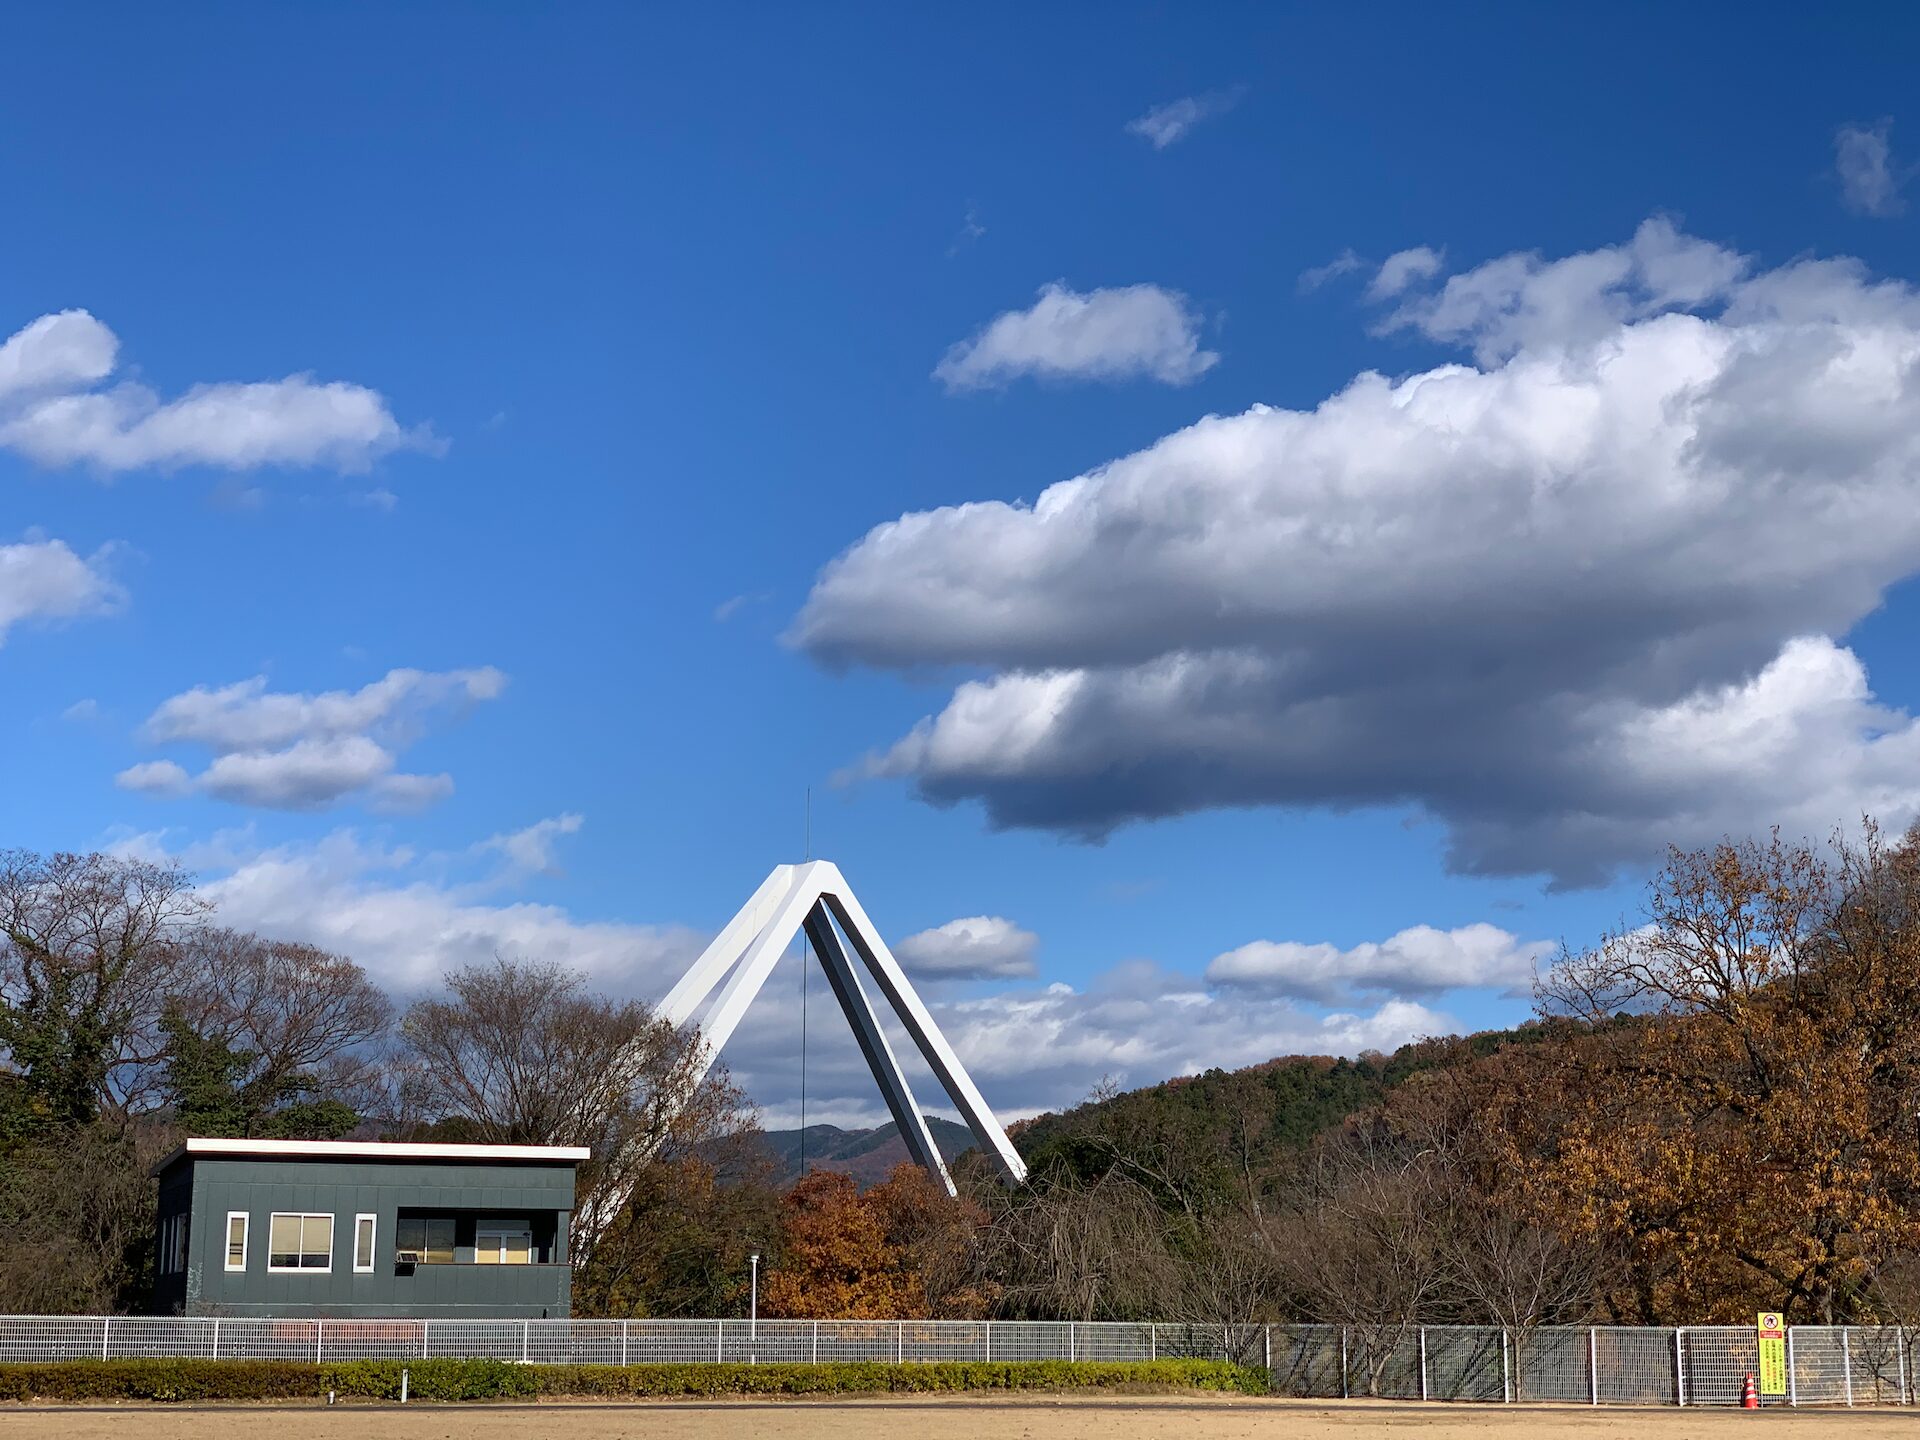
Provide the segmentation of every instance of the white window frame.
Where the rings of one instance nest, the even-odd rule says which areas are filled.
[[[378,1214],[362,1212],[355,1215],[353,1234],[352,1272],[358,1274],[370,1274],[376,1270],[378,1250]],[[359,1240],[362,1222],[368,1226],[367,1264],[361,1264]]]
[[[269,1247],[267,1271],[272,1274],[305,1275],[331,1275],[335,1249],[335,1233],[338,1218],[333,1212],[269,1212]],[[277,1266],[273,1264],[272,1237],[272,1221],[277,1218],[295,1218],[303,1222],[307,1219],[325,1219],[328,1223],[329,1244],[327,1250],[327,1263],[326,1267]],[[304,1241],[304,1222],[300,1230]]]
[[[247,1268],[250,1244],[250,1211],[228,1211],[226,1217],[226,1222],[223,1232],[223,1270],[228,1273],[244,1273]],[[241,1253],[239,1263],[235,1264],[231,1255],[233,1221],[237,1218],[241,1221]]]

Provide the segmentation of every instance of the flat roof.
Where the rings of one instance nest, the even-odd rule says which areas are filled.
[[[261,1158],[450,1161],[498,1161],[576,1163],[591,1158],[589,1146],[496,1145],[368,1141],[325,1141],[216,1138],[190,1138],[153,1167],[156,1174],[183,1157],[257,1157]]]

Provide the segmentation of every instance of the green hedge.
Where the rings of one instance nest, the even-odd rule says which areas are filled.
[[[1252,1394],[1267,1393],[1267,1371],[1217,1361],[1179,1360],[1115,1363],[1081,1362],[831,1363],[816,1365],[525,1365],[490,1359],[375,1360],[325,1364],[285,1361],[168,1359],[112,1359],[0,1365],[0,1400],[122,1400],[173,1401],[314,1399],[330,1391],[349,1397],[398,1400],[403,1367],[408,1373],[410,1397],[427,1402],[574,1396],[640,1397],[1064,1390],[1079,1388],[1194,1389]]]
[[[955,1362],[896,1364],[876,1362],[747,1365],[715,1364],[532,1367],[542,1394],[556,1396],[704,1396],[740,1394],[818,1394],[1052,1390],[1083,1388],[1199,1389],[1263,1395],[1267,1390],[1267,1371],[1217,1361],[1167,1360],[1144,1362]]]

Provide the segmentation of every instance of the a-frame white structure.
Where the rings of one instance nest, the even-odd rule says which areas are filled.
[[[979,1147],[1016,1183],[1025,1179],[1027,1168],[836,866],[826,860],[777,866],[660,1004],[658,1015],[677,1029],[692,1020],[717,986],[721,991],[699,1024],[704,1051],[688,1084],[695,1087],[736,1028],[789,943],[803,928],[914,1160],[955,1194],[955,1186],[840,937],[845,937],[970,1128]]]

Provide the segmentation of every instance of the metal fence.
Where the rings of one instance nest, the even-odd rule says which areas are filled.
[[[1229,1359],[1270,1368],[1277,1393],[1312,1398],[1380,1397],[1406,1400],[1722,1406],[1738,1404],[1745,1376],[1758,1374],[1757,1339],[1752,1327],[1560,1327],[1518,1331],[1466,1326],[1208,1326],[1173,1324],[986,1321],[566,1320],[285,1319],[233,1317],[15,1317],[0,1317],[0,1363],[96,1358],[169,1357],[342,1360],[485,1357],[536,1364],[780,1363],[1071,1360]],[[1885,1405],[1917,1403],[1912,1333],[1895,1327],[1794,1327],[1786,1334],[1788,1405]]]

